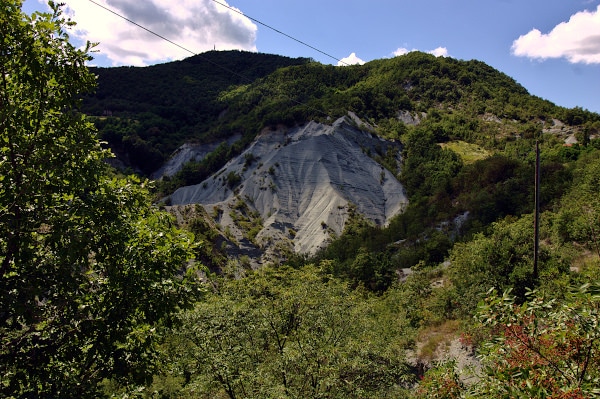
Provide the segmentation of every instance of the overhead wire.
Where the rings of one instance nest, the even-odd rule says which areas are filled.
[[[87,0],[99,7],[117,16],[138,27],[160,38],[161,39],[166,41],[196,56],[196,53],[169,39],[164,36],[153,31],[136,22],[97,2],[93,0]]]
[[[93,0],[88,0],[88,1],[126,21],[167,42],[191,54],[198,57],[211,64],[216,66],[221,69],[236,76],[249,83],[253,83],[253,80],[243,75],[205,57],[200,54],[195,52],[164,36],[148,28],[111,9]],[[302,105],[327,116],[330,116],[323,111],[313,107],[306,103],[297,100],[284,93],[278,93],[298,105]],[[280,33],[307,46],[316,50],[335,59],[336,58],[294,38],[282,32],[278,31]],[[267,25],[252,18],[246,16],[246,17],[258,22],[263,25],[271,29],[275,30],[275,29]],[[216,1],[219,4],[241,14],[241,12]],[[344,61],[338,60],[338,61],[342,62]]]
[[[351,65],[336,57],[313,46],[281,31],[246,14],[235,8],[221,2],[217,0],[211,0],[214,2],[253,21],[274,31],[288,38],[297,42],[318,52],[324,55],[337,61],[348,66]]]

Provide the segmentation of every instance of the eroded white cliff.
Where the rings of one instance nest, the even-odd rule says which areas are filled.
[[[341,118],[332,125],[326,125],[314,122],[292,129],[265,130],[245,152],[225,165],[218,173],[198,185],[182,187],[170,196],[171,205],[180,205],[196,203],[204,205],[209,213],[220,210],[218,223],[238,237],[242,236],[230,214],[236,202],[243,201],[261,216],[263,228],[253,241],[267,253],[275,243],[288,242],[295,252],[312,254],[327,242],[331,235],[341,233],[348,218],[348,207],[354,205],[357,211],[378,225],[385,225],[391,217],[402,211],[408,202],[403,187],[393,175],[371,157],[376,154],[385,154],[391,149],[396,155],[397,162],[400,162],[400,144],[383,140],[358,128],[356,122],[349,118]],[[227,182],[238,175],[240,183],[232,187]]]

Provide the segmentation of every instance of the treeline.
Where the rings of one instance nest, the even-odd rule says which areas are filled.
[[[598,115],[581,109],[567,110],[556,106],[550,102],[530,95],[525,89],[511,78],[479,61],[464,61],[417,52],[412,52],[402,56],[343,68],[313,63],[284,68],[246,87],[240,87],[223,97],[231,104],[232,115],[237,109],[242,114],[252,113],[264,125],[271,123],[302,123],[309,119],[336,118],[352,111],[369,121],[378,122],[382,120],[397,117],[399,111],[428,112],[432,109],[454,109],[470,122],[475,116],[487,114],[520,122],[542,121],[557,118],[572,124],[582,124],[588,121],[598,121]]]
[[[544,127],[552,126],[554,119],[565,121],[572,126],[580,126],[582,131],[593,131],[600,126],[599,115],[577,108],[568,110],[528,94],[524,88],[505,75],[478,61],[458,61],[415,52],[394,59],[374,61],[361,66],[337,67],[313,63],[280,69],[250,85],[239,86],[222,94],[220,98],[228,107],[228,113],[211,135],[242,133],[248,143],[262,127],[293,126],[314,119],[326,122],[352,111],[376,127],[376,133],[388,139],[399,140],[407,131],[407,126],[398,120],[400,110],[423,122],[420,132],[426,132],[437,142],[460,140],[478,144],[490,150],[502,150],[507,146],[518,147],[517,139],[538,137]],[[185,177],[190,172],[183,172],[174,178],[179,185],[193,184],[193,180]],[[448,92],[451,85],[456,95],[439,94]],[[193,165],[196,170],[205,169],[205,165]],[[207,169],[214,174],[216,169]]]

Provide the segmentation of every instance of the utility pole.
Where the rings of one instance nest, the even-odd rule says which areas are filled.
[[[539,144],[536,139],[536,149],[535,172],[535,185],[534,192],[535,190],[534,200],[535,204],[534,219],[534,249],[533,272],[534,281],[538,281],[538,264],[539,242],[539,214],[540,192],[540,157]]]

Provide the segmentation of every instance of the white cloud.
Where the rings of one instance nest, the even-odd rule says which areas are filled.
[[[512,51],[514,55],[540,59],[555,58],[565,58],[572,63],[583,63],[587,64],[600,63],[600,4],[595,11],[582,11],[571,16],[568,22],[563,22],[554,27],[549,33],[544,34],[537,29],[532,30],[526,34],[521,36],[513,42]]]
[[[414,50],[409,50],[405,48],[401,47],[402,48],[399,48],[392,53],[395,56],[400,56],[408,53],[411,51],[416,51]]]
[[[365,63],[365,61],[361,59],[353,52],[348,57],[342,58],[342,59],[338,61],[337,66],[343,66],[359,64],[361,65]]]
[[[446,57],[448,56],[448,52],[447,48],[443,47],[438,47],[435,49],[427,52],[437,57]]]
[[[78,24],[70,36],[99,43],[97,50],[115,65],[146,65],[158,62],[183,58],[215,48],[219,50],[234,49],[256,51],[255,45],[257,26],[246,17],[210,0],[94,0],[109,9],[168,39],[189,51],[183,49],[158,37],[104,9],[86,0],[62,0],[67,4],[66,12]]]
[[[442,57],[447,57],[448,55],[448,51],[446,47],[437,47],[436,49],[427,51],[426,52],[433,55],[437,57],[444,56]],[[392,53],[394,57],[395,56],[399,56],[415,51],[420,51],[416,49],[409,50],[403,47],[400,47]]]

